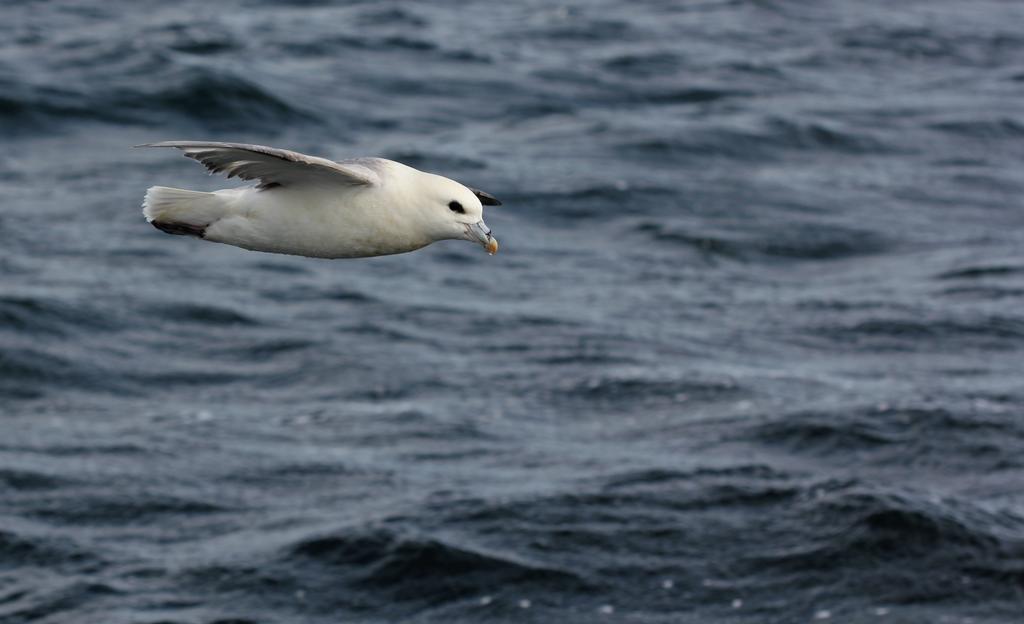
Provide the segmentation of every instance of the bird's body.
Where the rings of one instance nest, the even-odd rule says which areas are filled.
[[[191,235],[252,250],[324,258],[349,258],[385,255],[414,251],[440,239],[464,239],[479,243],[493,254],[498,246],[482,219],[482,204],[495,205],[500,203],[488,194],[465,187],[457,182],[385,159],[367,158],[335,162],[274,148],[240,144],[189,142],[153,143],[157,147],[178,147],[213,171],[260,182],[257,186],[208,192],[191,191],[158,186],[149,188],[143,206],[147,220],[166,233]]]

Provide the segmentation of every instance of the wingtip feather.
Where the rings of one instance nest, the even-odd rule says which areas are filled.
[[[190,147],[201,145],[204,143],[203,142],[195,141],[161,141],[156,142],[134,145],[135,148],[142,147],[174,147],[184,149]]]

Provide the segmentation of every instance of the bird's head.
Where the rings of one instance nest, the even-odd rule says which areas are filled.
[[[467,240],[481,245],[490,254],[497,253],[498,242],[483,219],[483,205],[501,205],[496,198],[487,193],[469,188],[455,181],[436,175],[428,174],[426,198],[429,205],[425,206],[431,220],[438,230],[438,238]]]

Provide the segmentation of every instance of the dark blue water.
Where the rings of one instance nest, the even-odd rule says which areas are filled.
[[[792,622],[1009,623],[1024,619],[1024,3],[994,0],[591,2],[99,2],[6,0],[0,20],[0,622],[144,624],[475,622],[786,623]],[[263,254],[163,234],[144,223],[138,205],[150,184],[212,189],[231,186],[173,152],[129,149],[134,144],[171,138],[258,142],[336,158],[382,155],[483,188],[505,201],[486,216],[503,246],[495,258],[464,242],[447,241],[407,256],[328,262]]]

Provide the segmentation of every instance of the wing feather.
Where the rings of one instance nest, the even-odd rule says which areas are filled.
[[[194,159],[203,165],[212,173],[223,173],[229,178],[236,177],[245,180],[259,180],[258,189],[265,189],[299,183],[322,183],[348,186],[375,185],[381,182],[376,172],[368,165],[371,161],[341,163],[288,150],[250,144],[194,141],[166,141],[142,145],[137,147],[174,147],[182,150],[185,156]]]

